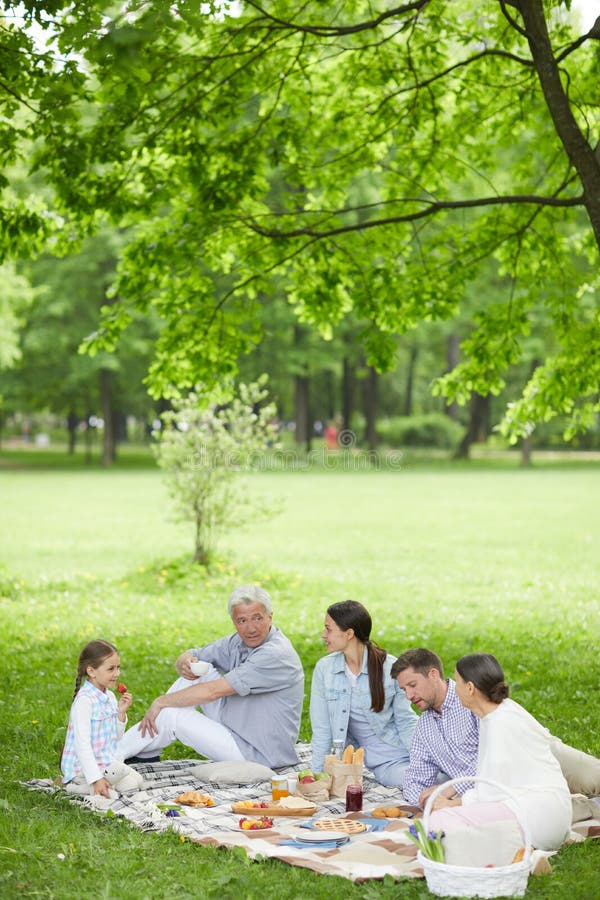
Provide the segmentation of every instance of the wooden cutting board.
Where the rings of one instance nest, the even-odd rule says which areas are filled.
[[[288,808],[282,807],[276,802],[266,807],[251,807],[243,806],[238,802],[232,804],[232,811],[253,818],[264,816],[294,816],[298,817],[303,816],[312,816],[317,810],[317,806],[313,804],[309,804],[305,807],[299,808]]]

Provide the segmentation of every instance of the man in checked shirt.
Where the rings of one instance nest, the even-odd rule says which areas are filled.
[[[452,679],[444,679],[442,662],[436,654],[426,648],[415,648],[402,653],[393,664],[391,673],[405,693],[409,701],[421,711],[412,740],[409,765],[404,774],[403,794],[407,803],[417,806],[424,806],[426,799],[442,780],[473,774],[476,768],[479,731],[479,721],[476,715],[461,705]],[[469,783],[448,788],[448,798],[468,789]],[[436,807],[444,805],[443,792],[437,798]]]
[[[409,765],[404,774],[403,793],[406,803],[423,807],[429,795],[444,780],[476,774],[479,733],[479,718],[459,702],[453,679],[444,679],[442,661],[433,651],[423,648],[414,648],[406,651],[397,658],[391,669],[391,676],[396,679],[411,703],[421,711],[412,739]],[[561,767],[572,794],[592,797],[600,795],[600,760],[568,745],[549,734],[550,746]],[[434,808],[442,808],[470,787],[470,783],[462,783],[441,792],[434,802]],[[591,814],[584,802],[586,814],[574,813],[584,818]]]

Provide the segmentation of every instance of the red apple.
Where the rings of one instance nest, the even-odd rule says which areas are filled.
[[[313,783],[317,780],[316,779],[313,775],[307,775],[299,779],[299,782],[303,784]]]

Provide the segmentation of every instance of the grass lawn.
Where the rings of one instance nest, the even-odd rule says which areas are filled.
[[[323,651],[319,636],[327,603],[350,597],[364,601],[375,618],[375,639],[394,653],[418,644],[438,649],[449,671],[459,654],[479,649],[498,654],[516,698],[561,738],[586,751],[600,755],[599,631],[600,535],[600,465],[550,465],[526,471],[511,463],[464,465],[408,463],[395,471],[329,471],[315,467],[299,472],[265,472],[251,476],[247,490],[284,502],[279,516],[229,534],[220,547],[220,560],[209,573],[190,565],[191,529],[168,521],[169,506],[158,471],[129,463],[112,471],[39,465],[39,457],[0,453],[0,637],[2,692],[0,823],[0,897],[163,899],[167,898],[329,898],[428,898],[424,881],[376,882],[361,885],[272,862],[250,863],[243,855],[195,846],[172,835],[143,834],[119,820],[97,817],[62,800],[19,788],[19,778],[56,776],[80,648],[93,636],[105,636],[120,648],[123,678],[135,694],[132,720],[173,678],[172,662],[181,650],[231,630],[224,610],[227,593],[238,584],[256,580],[273,592],[276,621],[294,642],[305,664],[308,687],[313,666]],[[552,877],[531,879],[527,897],[590,900],[598,895],[599,842],[564,848],[554,859]],[[174,745],[166,755],[184,757],[192,753]],[[311,737],[306,714],[301,737]]]

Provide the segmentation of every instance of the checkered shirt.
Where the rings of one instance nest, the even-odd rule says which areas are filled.
[[[479,719],[461,704],[455,690],[455,682],[447,678],[448,691],[440,712],[432,708],[424,711],[418,721],[414,732],[410,753],[410,763],[404,775],[403,794],[408,804],[418,805],[420,795],[423,790],[436,784],[440,772],[452,778],[476,774],[479,733]],[[467,783],[455,786],[458,793],[462,793],[471,786]]]
[[[72,710],[80,697],[87,696],[92,699],[91,723],[91,748],[101,773],[115,759],[118,739],[117,725],[118,711],[117,703],[113,693],[109,691],[102,692],[89,682],[85,681],[74,700]],[[71,714],[67,732],[62,761],[63,779],[65,783],[82,773],[82,767],[76,751],[75,740],[75,731]]]

